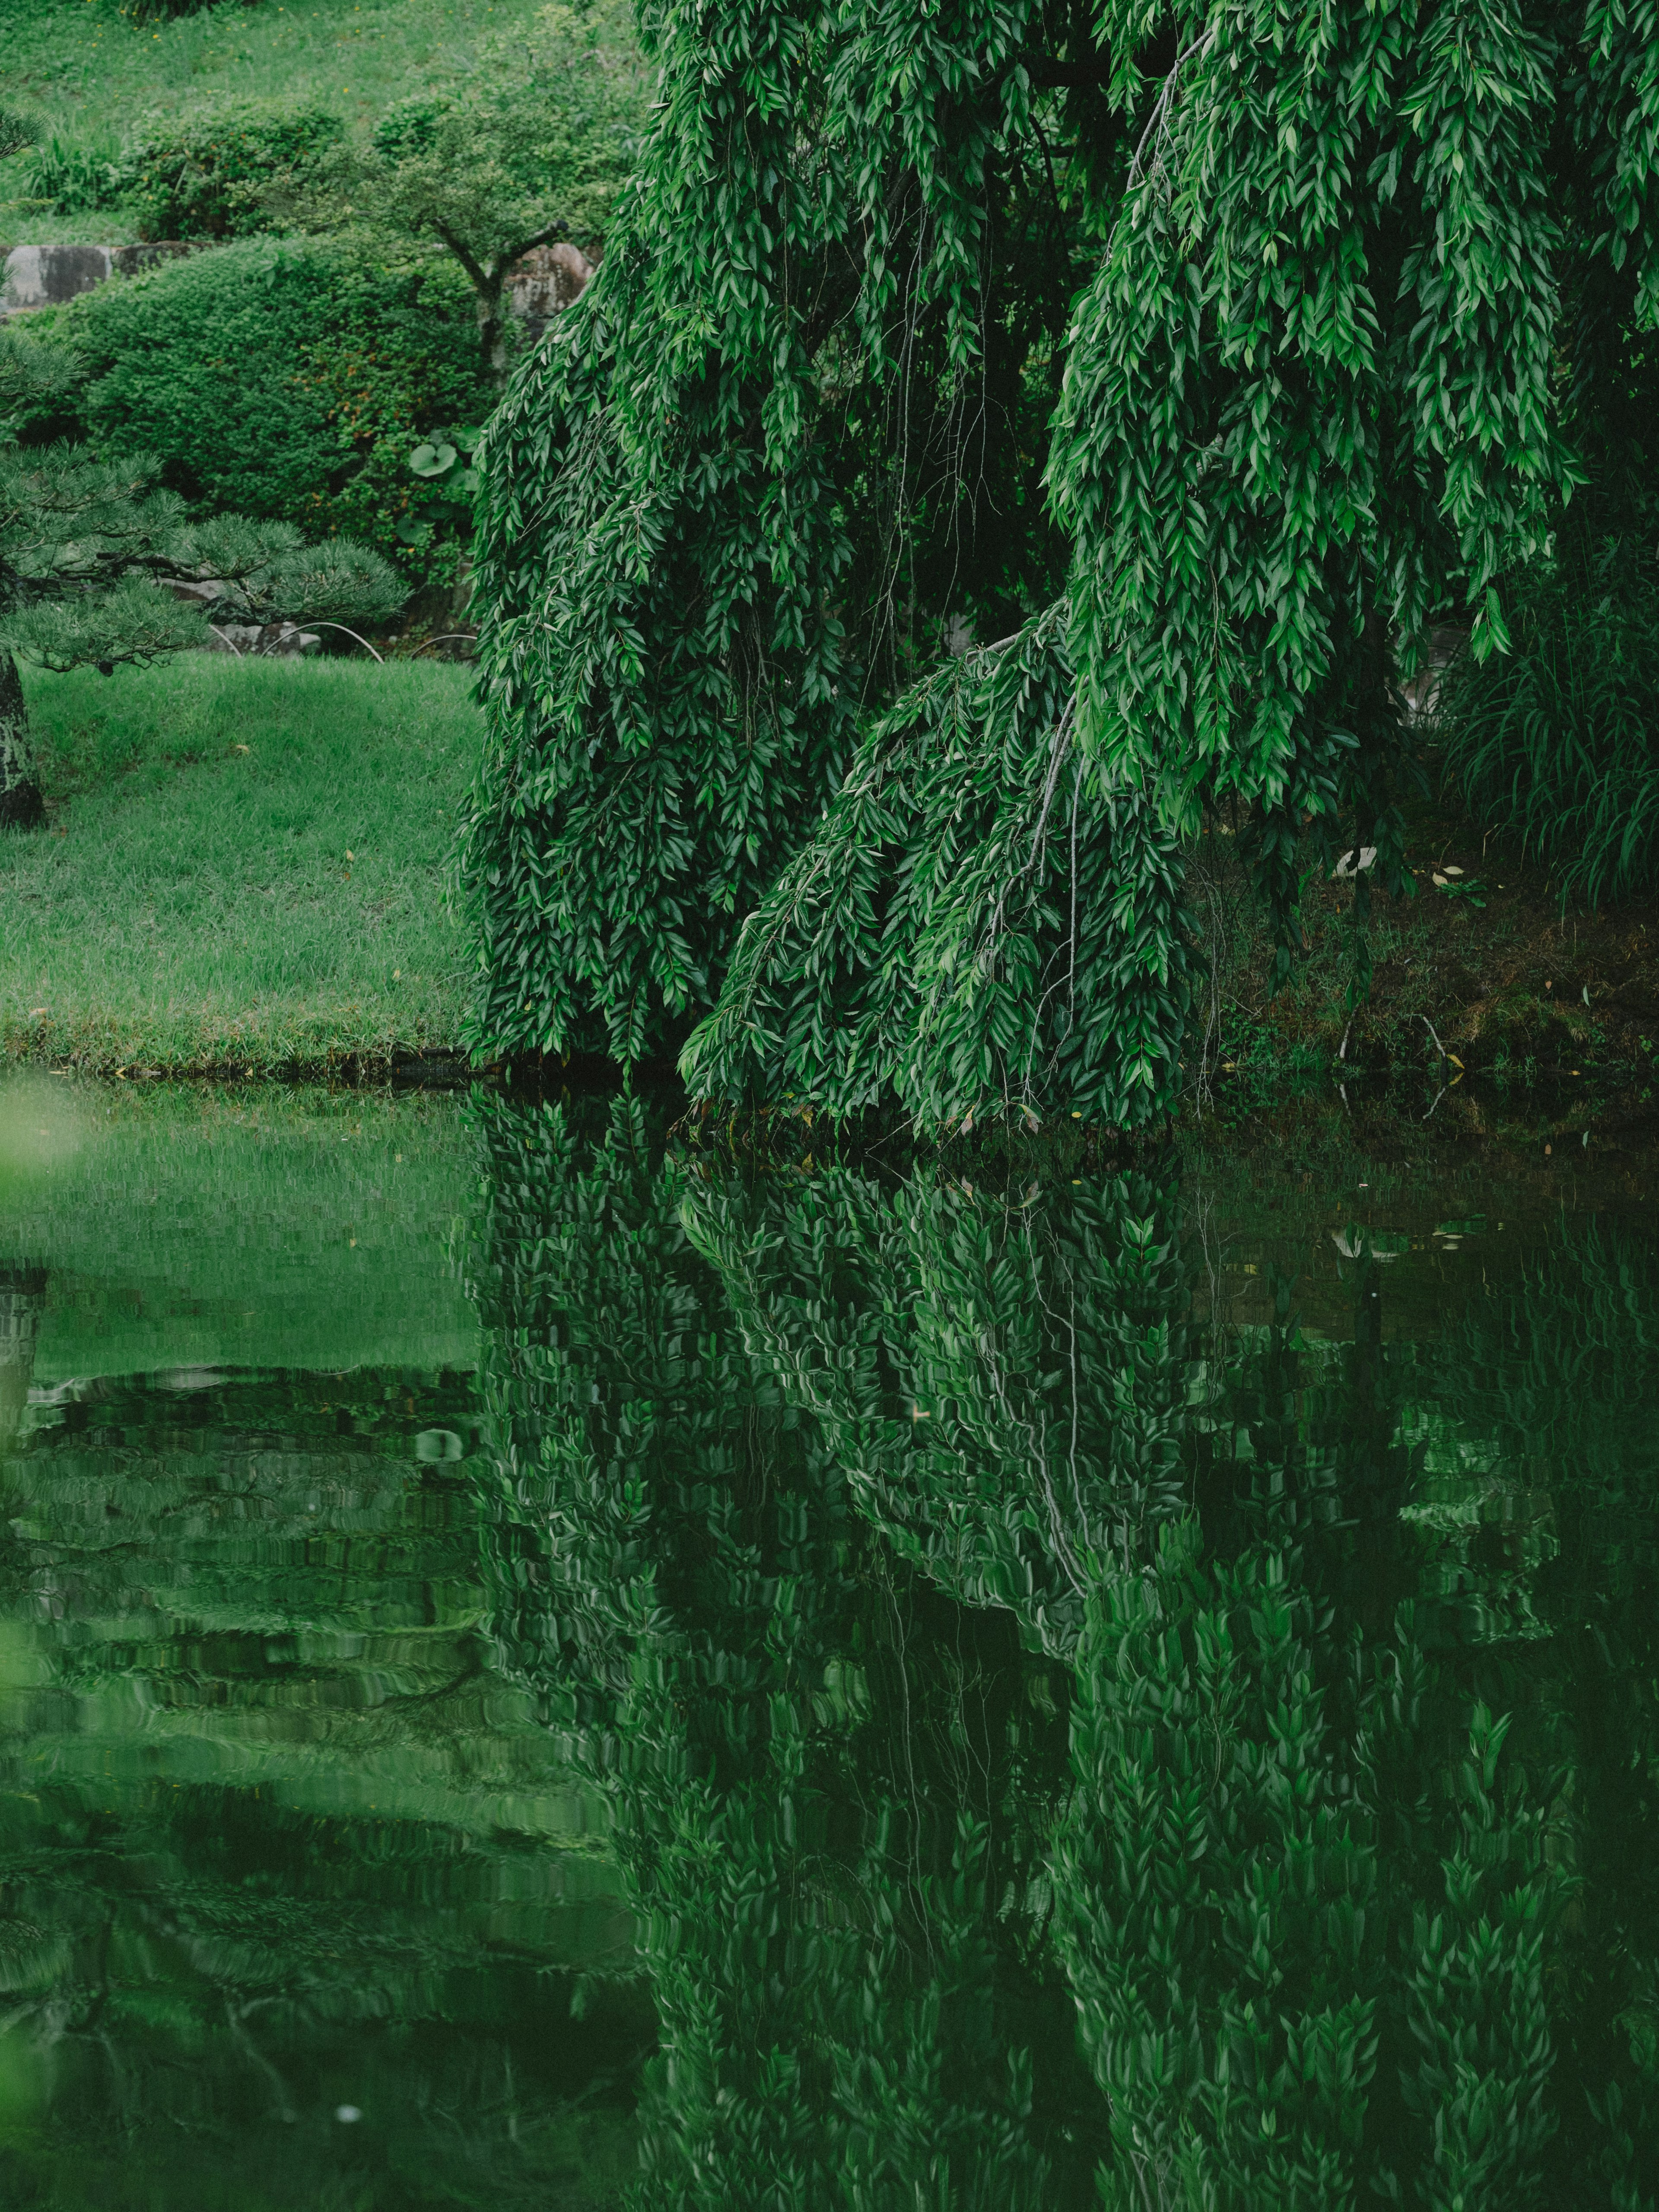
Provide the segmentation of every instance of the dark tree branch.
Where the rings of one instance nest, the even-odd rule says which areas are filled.
[[[434,217],[432,221],[432,227],[448,250],[455,256],[480,295],[487,297],[490,280],[485,270],[462,240],[442,221]]]
[[[504,275],[526,253],[545,245],[566,239],[569,234],[568,224],[560,220],[505,248],[498,258],[501,273]]]

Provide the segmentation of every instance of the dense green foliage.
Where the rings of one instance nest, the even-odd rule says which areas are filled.
[[[399,530],[420,488],[408,466],[410,453],[430,430],[474,418],[484,403],[469,289],[454,270],[425,257],[392,262],[331,241],[247,240],[94,289],[52,315],[55,337],[75,349],[85,378],[70,398],[46,412],[44,428],[72,430],[114,459],[143,452],[161,461],[164,480],[202,514],[231,507],[257,518],[289,521],[318,535],[351,533],[426,579],[449,580],[465,537],[451,526],[414,551]]]
[[[1444,678],[1436,707],[1449,774],[1479,818],[1547,863],[1559,894],[1592,904],[1652,889],[1659,874],[1659,588],[1634,548],[1614,544],[1593,572],[1566,562],[1521,580],[1511,622],[1513,653],[1480,663],[1464,655]]]
[[[472,528],[470,505],[451,499],[442,517],[413,513],[409,454],[430,434],[482,418],[513,345],[507,276],[528,246],[573,236],[597,254],[607,211],[631,159],[643,101],[638,52],[616,8],[544,9],[515,33],[501,26],[465,58],[450,55],[413,78],[367,131],[350,136],[337,108],[315,98],[198,101],[162,118],[141,118],[121,149],[55,135],[34,150],[33,190],[66,209],[123,211],[144,237],[234,245],[87,295],[51,319],[82,354],[89,378],[77,410],[45,427],[91,437],[110,453],[153,452],[199,513],[222,507],[365,538],[425,583],[453,585]],[[279,244],[249,233],[310,233]]]
[[[1587,480],[1558,522],[1547,556],[1514,576],[1510,653],[1481,661],[1466,652],[1448,671],[1434,705],[1448,777],[1480,820],[1545,861],[1562,896],[1591,904],[1651,889],[1659,875],[1659,334],[1629,332],[1605,286],[1586,287],[1578,299],[1570,416],[1583,451]]]
[[[1325,2209],[1364,2203],[1636,2206],[1653,2189],[1655,2056],[1646,1774],[1656,1719],[1649,1694],[1609,1698],[1607,1683],[1646,1681],[1652,1571],[1643,1532],[1649,1450],[1631,1424],[1647,1389],[1654,1270],[1637,1247],[1572,1237],[1480,1288],[1435,1346],[1389,1340],[1389,1271],[1364,1231],[1342,1236],[1334,1343],[1304,1335],[1288,1279],[1267,1276],[1264,1322],[1228,1328],[1186,1209],[1227,1220],[1227,1197],[1164,1171],[1004,1194],[933,1175],[658,1163],[637,1107],[586,1136],[565,1114],[489,1108],[489,1206],[471,1270],[485,1321],[497,1632],[574,1756],[610,1796],[664,2046],[644,2102],[645,2204],[913,2205],[1084,2203],[1079,2161],[1099,2160],[1096,2200],[1114,2207]],[[1098,2099],[1053,2069],[1077,2024]],[[1595,1880],[1594,1923],[1572,1900]]]
[[[477,587],[493,744],[472,830],[469,872],[485,948],[477,1039],[493,1048],[660,1050],[715,995],[738,923],[817,818],[848,760],[861,701],[882,699],[938,651],[950,613],[999,634],[1044,603],[1061,570],[1041,514],[1035,428],[1058,392],[1054,351],[1074,274],[1018,71],[1012,20],[950,17],[927,31],[811,7],[799,11],[665,9],[650,20],[661,91],[635,189],[621,204],[597,286],[516,379],[487,441]]]
[[[1133,1124],[1172,1091],[1193,963],[1184,935],[1176,845],[1136,789],[1105,787],[1079,747],[1067,702],[1072,674],[1053,609],[997,651],[971,651],[906,694],[864,738],[812,843],[789,863],[742,929],[717,1012],[690,1041],[682,1066],[693,1091],[808,1099],[838,1116],[896,1097],[919,1122],[971,1121],[1013,1101],[1038,1118],[1072,1109],[1094,1118]]]
[[[574,240],[597,256],[611,207],[631,166],[643,118],[644,92],[640,58],[622,9],[589,3],[580,8],[544,7],[530,37],[491,40],[465,76],[433,81],[387,107],[364,144],[342,143],[318,157],[307,144],[262,197],[268,213],[307,229],[355,228],[370,242],[404,240],[437,245],[452,256],[475,291],[483,364],[497,377],[506,369],[511,336],[505,299],[507,274],[528,251],[556,240]]]
[[[279,173],[308,167],[344,132],[341,117],[325,106],[289,101],[243,100],[141,118],[122,141],[50,135],[34,149],[27,165],[25,183],[31,198],[56,215],[120,210],[141,240],[212,242],[270,228],[258,189]]]
[[[404,594],[397,579],[376,556],[345,539],[307,545],[289,524],[255,524],[234,514],[192,523],[178,495],[156,487],[157,466],[149,456],[108,461],[82,447],[56,445],[40,448],[0,448],[0,648],[60,673],[83,665],[145,665],[172,652],[208,643],[210,613],[220,622],[259,623],[286,617],[375,619],[393,614]],[[181,600],[168,586],[205,586],[208,597]]]
[[[346,1062],[381,1068],[403,1054],[455,1048],[466,995],[466,949],[446,890],[455,816],[475,769],[482,733],[463,671],[422,660],[378,667],[366,658],[310,659],[189,654],[155,670],[31,677],[27,686],[37,767],[58,835],[0,840],[0,1048],[110,1074],[118,1066],[270,1072]]]
[[[941,914],[985,917],[952,933],[952,980],[870,1075],[925,1123],[1030,1102],[1027,1054],[1046,1066],[1043,1106],[1136,1121],[1174,1102],[1186,992],[1172,875],[1107,825],[1127,805],[1169,840],[1220,802],[1240,808],[1286,976],[1298,945],[1304,834],[1378,848],[1354,895],[1361,924],[1373,884],[1403,893],[1399,695],[1432,619],[1467,606],[1480,657],[1507,643],[1502,580],[1539,553],[1579,466],[1558,365],[1580,333],[1561,302],[1596,294],[1618,330],[1633,328],[1659,279],[1659,41],[1650,3],[1497,12],[1451,0],[1419,10],[1101,7],[1091,22],[1055,6],[937,16],[735,1],[653,15],[661,103],[594,294],[547,354],[521,372],[488,444],[480,579],[492,732],[468,865],[485,951],[477,1041],[492,1049],[661,1049],[716,1001],[744,917],[771,893],[788,926],[757,928],[688,1069],[708,1096],[784,1086],[839,1105],[872,1003],[923,978]],[[1019,810],[1011,789],[921,899],[913,861],[942,842],[937,821],[896,842],[871,817],[860,906],[804,909],[780,872],[801,848],[799,884],[843,876],[860,793],[823,811],[874,710],[855,778],[867,787],[880,712],[972,624],[995,637],[1056,599],[1073,671],[1040,728],[1016,727],[1017,683],[981,724],[978,788],[1024,784],[1034,757],[1077,749],[1079,851],[1112,845],[1096,896],[1122,921],[1102,978],[1132,979],[1121,1040],[1067,1056],[1047,995],[1069,965],[1070,901],[1034,899],[1031,929],[1001,931],[1001,899],[1024,901],[1038,854],[996,840]],[[1024,525],[1042,467],[1058,530]]]
[[[15,654],[60,672],[90,665],[110,675],[118,664],[143,665],[210,639],[210,618],[262,625],[276,617],[383,619],[403,602],[404,586],[378,555],[345,538],[309,545],[290,523],[255,523],[234,514],[193,523],[177,494],[157,487],[157,463],[142,452],[116,461],[69,444],[19,447],[9,421],[0,414],[0,827],[34,827],[43,814]],[[0,345],[0,410],[60,411],[78,386],[82,365],[67,349],[7,333]]]
[[[105,205],[126,204],[141,240],[219,240],[268,227],[258,198],[258,185],[278,173],[313,161],[343,135],[339,115],[318,105],[250,101],[225,104],[176,117],[157,116],[140,122],[111,173]]]
[[[56,215],[72,216],[101,211],[112,204],[120,148],[114,137],[72,137],[55,133],[46,134],[29,150],[22,181],[29,200]]]

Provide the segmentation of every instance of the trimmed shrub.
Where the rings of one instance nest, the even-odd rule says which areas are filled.
[[[344,125],[337,114],[313,104],[247,100],[214,105],[177,117],[158,116],[141,120],[118,167],[113,188],[128,209],[141,240],[220,240],[254,234],[270,228],[257,198],[257,188],[276,174],[302,172],[319,155],[343,138]]]
[[[89,371],[73,428],[107,455],[147,451],[161,459],[164,480],[203,514],[224,510],[295,523],[314,538],[344,532],[376,547],[416,582],[449,583],[469,534],[459,523],[410,545],[398,532],[427,489],[409,467],[410,454],[432,431],[481,416],[489,400],[480,383],[476,319],[471,288],[453,265],[435,256],[387,263],[332,242],[254,240],[231,244],[88,292],[53,315],[54,335],[75,345]]]

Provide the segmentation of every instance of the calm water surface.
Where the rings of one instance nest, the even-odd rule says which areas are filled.
[[[0,2205],[150,2212],[390,2212],[449,2206],[842,2212],[1579,2206],[1636,2212],[1659,2191],[1659,1256],[1647,1165],[1465,1146],[1319,1117],[1134,1160],[731,1162],[670,1150],[648,1106],[93,1086],[40,1078],[0,1090]]]

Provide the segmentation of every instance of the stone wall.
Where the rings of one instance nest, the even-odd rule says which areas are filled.
[[[114,276],[133,276],[169,259],[206,249],[194,242],[167,242],[115,246],[75,244],[21,246],[5,255],[3,291],[0,295],[0,315],[61,304]],[[532,342],[541,336],[554,316],[579,297],[593,272],[593,265],[574,245],[561,243],[533,250],[516,267],[508,280],[511,310],[523,322]]]
[[[13,248],[5,257],[3,293],[0,295],[0,314],[59,305],[114,276],[135,275],[165,262],[203,249],[198,245],[181,241],[113,246],[79,244],[23,246]]]

